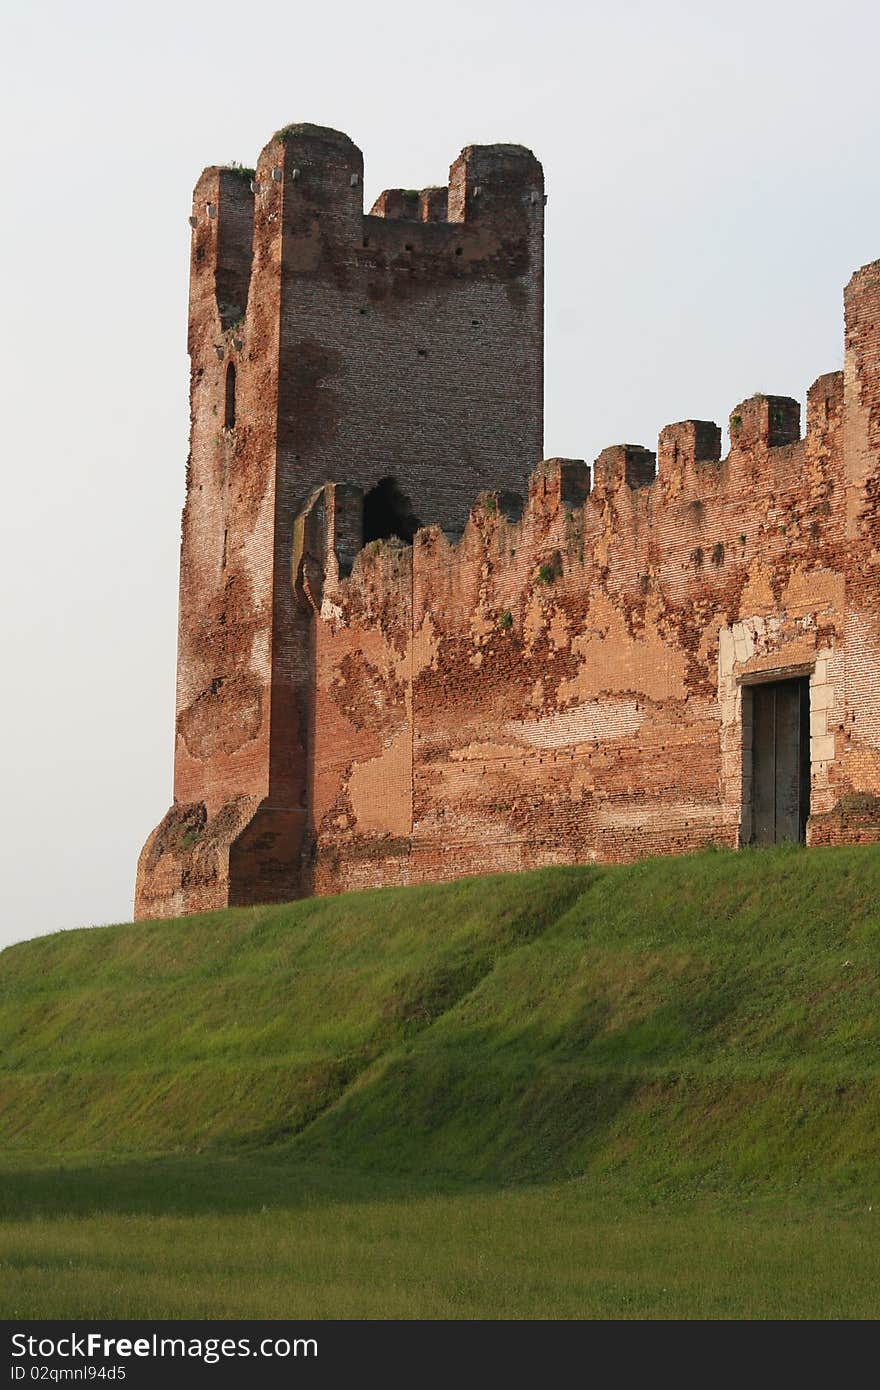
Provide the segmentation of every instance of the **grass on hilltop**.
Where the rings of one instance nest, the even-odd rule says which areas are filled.
[[[203,915],[185,920],[61,933],[8,948],[0,957],[0,1316],[175,1317],[876,1316],[880,1095],[880,850],[850,848],[703,854],[620,867],[562,868]]]

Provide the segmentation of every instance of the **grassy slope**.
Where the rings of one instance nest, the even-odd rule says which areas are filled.
[[[701,855],[618,868],[567,868],[214,914],[177,922],[66,933],[12,947],[0,956],[0,1132],[3,1136],[2,1209],[10,1219],[0,1254],[18,1273],[10,1312],[234,1314],[497,1315],[755,1312],[776,1286],[775,1312],[876,1312],[872,1202],[880,1195],[880,1015],[880,851],[848,849]],[[146,1254],[164,1221],[200,1255],[188,1276]],[[109,1252],[121,1238],[138,1271],[123,1278],[109,1253],[81,1273],[85,1250]],[[287,1263],[299,1270],[295,1310],[278,1290]],[[486,1228],[482,1257],[461,1236]],[[283,1245],[266,1266],[266,1240]]]

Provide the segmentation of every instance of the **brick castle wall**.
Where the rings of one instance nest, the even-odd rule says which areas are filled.
[[[576,459],[540,463],[543,181],[537,160],[519,146],[470,147],[452,167],[447,189],[390,190],[363,216],[361,155],[346,137],[313,127],[292,127],[267,145],[251,182],[236,171],[206,170],[195,193],[190,342],[193,370],[192,436],[183,535],[175,803],[140,856],[136,913],[142,916],[550,863],[624,859],[750,839],[751,687],[756,682],[804,675],[810,682],[810,843],[880,839],[880,262],[857,272],[846,291],[846,371],[820,377],[809,392],[803,438],[797,401],[758,395],[732,411],[728,456],[715,423],[688,420],[662,430],[656,452],[628,444],[604,450],[591,471]],[[385,538],[364,544],[364,495],[392,476],[419,524],[412,545]],[[229,364],[235,368],[235,422],[227,423]]]

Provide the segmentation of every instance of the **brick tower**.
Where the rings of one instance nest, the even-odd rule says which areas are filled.
[[[255,171],[212,167],[204,171],[194,191],[188,346],[191,362],[191,439],[182,527],[174,804],[145,845],[138,865],[136,916],[165,916],[239,903],[281,901],[308,891],[310,718],[314,681],[310,615],[301,600],[309,563],[303,540],[309,499],[329,481],[339,485],[321,493],[321,507],[333,506],[336,562],[344,575],[365,543],[396,536],[408,544],[419,526],[435,524],[451,537],[462,533],[474,496],[490,487],[504,497],[525,493],[528,474],[542,456],[543,330],[543,179],[541,166],[528,150],[514,145],[468,146],[451,167],[448,187],[386,191],[364,215],[362,154],[346,135],[303,123],[280,130],[262,151]]]

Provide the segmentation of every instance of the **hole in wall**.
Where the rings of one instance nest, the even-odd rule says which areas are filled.
[[[409,499],[392,476],[380,480],[364,497],[363,530],[364,545],[374,540],[388,539],[395,536],[407,544],[411,544],[420,524]]]

